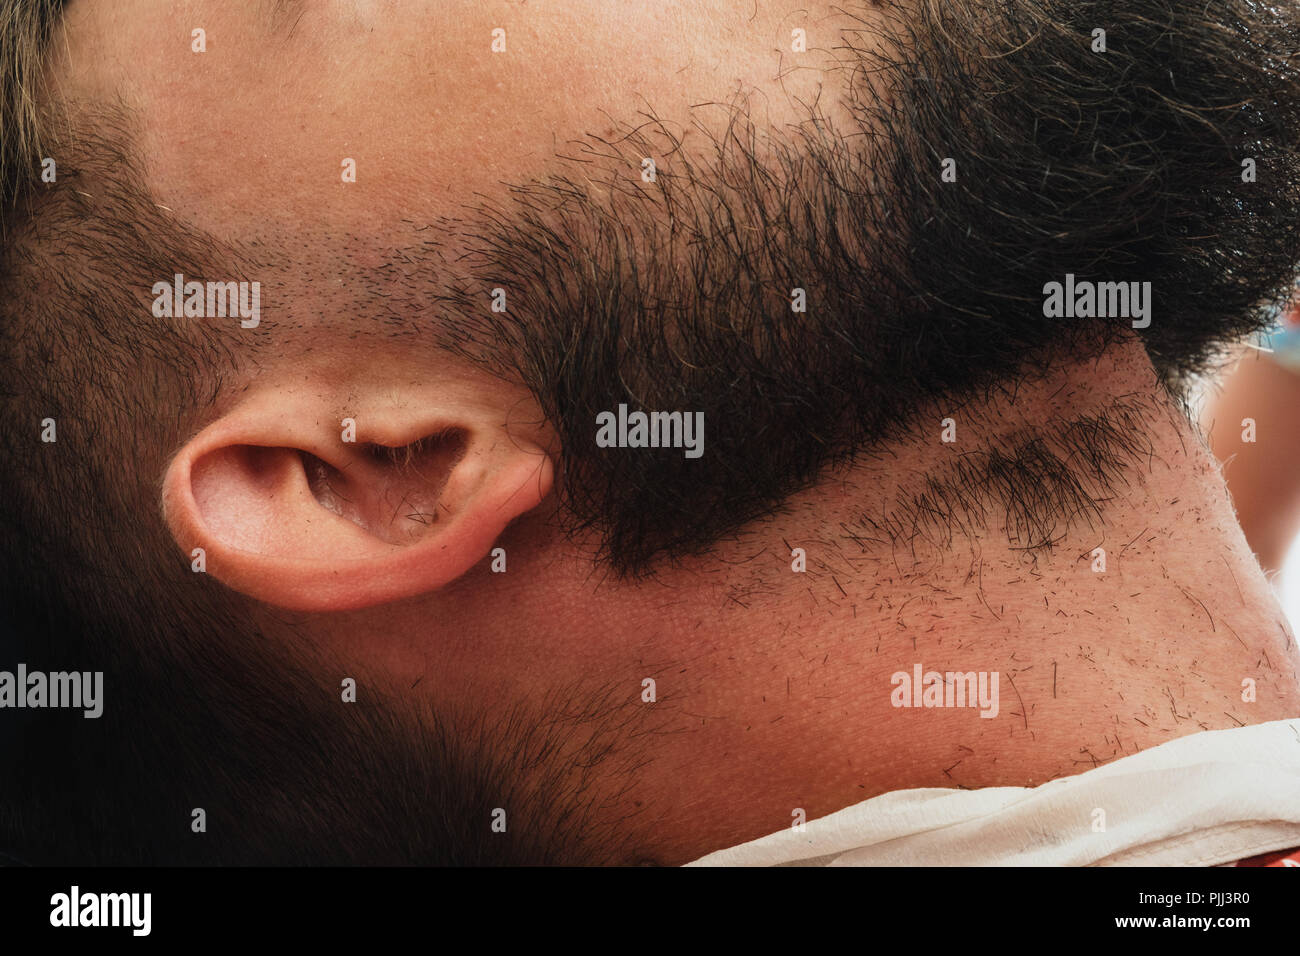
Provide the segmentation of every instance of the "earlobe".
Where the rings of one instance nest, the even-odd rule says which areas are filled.
[[[337,441],[338,433],[320,427],[317,416],[252,401],[230,413],[188,442],[171,462],[164,479],[163,506],[168,525],[185,555],[203,547],[207,571],[235,590],[274,605],[307,612],[351,610],[430,592],[453,582],[487,556],[499,535],[513,520],[537,507],[551,491],[554,466],[540,446],[493,421],[453,410],[426,421],[395,422],[391,415],[377,422],[369,441],[360,415],[356,442]]]

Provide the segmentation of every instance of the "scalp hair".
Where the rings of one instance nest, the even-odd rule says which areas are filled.
[[[558,488],[565,531],[596,541],[594,557],[619,574],[642,575],[740,532],[835,466],[872,454],[913,427],[920,410],[1092,356],[1130,330],[1127,320],[1045,320],[1042,285],[1072,272],[1082,280],[1152,282],[1153,324],[1137,333],[1171,394],[1212,364],[1218,346],[1265,326],[1290,290],[1300,252],[1300,35],[1294,10],[1241,0],[917,0],[856,6],[863,32],[845,34],[826,89],[846,97],[848,121],[809,103],[806,121],[783,130],[756,129],[743,98],[701,110],[702,151],[651,118],[571,147],[544,176],[517,184],[506,202],[470,204],[456,220],[416,224],[389,266],[346,276],[359,301],[349,337],[408,335],[413,348],[439,346],[532,390],[560,439]],[[7,3],[0,27],[4,96],[0,335],[0,610],[5,657],[56,669],[105,669],[107,688],[133,688],[98,722],[30,712],[0,795],[0,838],[31,862],[468,862],[585,859],[604,851],[580,844],[596,794],[536,756],[563,754],[573,726],[528,736],[529,715],[501,714],[471,737],[439,735],[440,716],[298,705],[318,692],[321,665],[266,646],[242,600],[188,567],[158,515],[159,477],[178,444],[216,414],[250,368],[292,358],[280,336],[294,307],[268,287],[268,317],[253,336],[151,317],[146,290],[159,278],[254,279],[291,266],[258,242],[219,242],[158,208],[144,183],[130,115],[107,105],[69,116],[33,107],[39,55],[59,3]],[[1113,403],[1107,414],[976,450],[955,470],[934,475],[900,513],[880,518],[886,536],[907,537],[922,521],[959,528],[990,501],[1003,504],[1006,530],[1026,546],[1050,545],[1063,521],[1099,520],[1106,492],[1143,453],[1144,404]],[[704,457],[686,460],[679,449],[599,449],[594,416],[622,403],[641,410],[704,412],[708,437]],[[447,832],[444,821],[478,819],[484,800],[525,785],[518,766],[539,768],[531,782],[553,802],[526,843],[487,842],[480,831]],[[608,707],[568,707],[592,736],[580,762],[611,758]],[[197,844],[187,828],[194,793],[208,793],[230,828]],[[58,183],[38,182],[41,149],[59,151]],[[508,288],[509,311],[489,312],[490,289]],[[639,181],[644,156],[659,157],[656,184]],[[43,418],[57,419],[59,442],[38,441]],[[1091,51],[1093,28],[1107,29],[1108,52]],[[354,762],[355,776],[334,774],[336,753]],[[943,158],[957,160],[957,182],[941,181]],[[807,292],[807,313],[791,312],[794,288]],[[1241,181],[1245,158],[1256,160],[1259,182]]]
[[[756,130],[742,100],[720,106],[726,121],[699,123],[713,147],[702,155],[651,115],[614,137],[590,137],[547,178],[519,186],[506,205],[481,209],[462,228],[468,280],[450,284],[444,343],[529,384],[562,437],[566,510],[575,531],[597,530],[604,555],[619,572],[639,573],[661,559],[702,552],[818,479],[828,466],[877,449],[906,431],[937,398],[958,402],[997,381],[1039,375],[1049,365],[1088,360],[1130,329],[1129,319],[1046,319],[1043,286],[1072,272],[1079,280],[1152,283],[1152,325],[1137,334],[1171,395],[1214,364],[1218,347],[1267,326],[1291,292],[1300,255],[1300,33],[1295,12],[1244,0],[920,0],[862,8],[862,32],[843,36],[840,87],[854,119],[833,123],[812,103],[806,122],[785,131]],[[709,450],[696,461],[673,449],[610,450],[594,444],[595,415],[625,402],[633,409],[703,411]],[[1026,494],[1027,521],[1042,527],[1070,504]],[[498,283],[510,289],[509,312],[488,315],[480,304]],[[637,177],[644,156],[659,157],[654,185]],[[957,160],[957,182],[941,181],[942,159]],[[1255,160],[1260,180],[1243,183],[1243,159]],[[1091,50],[1096,27],[1107,29],[1107,52]],[[807,293],[807,313],[790,309],[794,289]],[[974,488],[991,477],[971,472]]]

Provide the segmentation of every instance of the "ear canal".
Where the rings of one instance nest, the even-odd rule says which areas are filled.
[[[450,509],[444,498],[451,477],[466,454],[470,436],[462,429],[446,429],[399,447],[373,443],[359,444],[343,469],[339,468],[305,450],[300,453],[308,488],[321,507],[357,525],[375,537],[391,544],[408,544],[424,536]]]

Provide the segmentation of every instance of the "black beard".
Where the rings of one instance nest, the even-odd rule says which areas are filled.
[[[756,131],[739,102],[703,159],[649,121],[619,137],[593,138],[554,174],[444,229],[462,247],[469,278],[450,284],[437,326],[442,342],[534,390],[563,444],[562,491],[572,530],[598,532],[602,556],[620,573],[644,573],[657,561],[697,553],[774,509],[837,460],[874,453],[941,399],[951,408],[995,382],[1032,375],[1046,362],[1092,358],[1121,334],[1137,334],[1170,390],[1211,363],[1217,345],[1266,327],[1289,294],[1300,252],[1300,31],[1295,20],[1247,0],[944,2],[925,1],[863,16],[863,39],[844,37],[845,76],[829,75],[831,94],[840,85],[854,118],[847,129],[813,112],[796,131]],[[630,452],[596,446],[596,416],[626,403],[630,410],[703,412],[709,451],[696,461],[674,448]],[[1043,286],[1069,273],[1081,281],[1150,283],[1150,325],[1135,333],[1129,318],[1046,319]],[[508,288],[509,311],[493,315],[485,307],[494,286]],[[655,182],[641,181],[642,157],[657,158]],[[1107,52],[1094,52],[1096,26],[1109,31]],[[1243,183],[1245,158],[1268,177]],[[955,181],[944,181],[944,159],[954,159]],[[794,311],[795,290],[803,290],[807,311]]]
[[[739,103],[712,156],[689,158],[663,130],[592,143],[568,168],[425,233],[355,288],[368,298],[358,336],[418,334],[531,388],[561,438],[561,518],[575,535],[592,531],[613,570],[636,575],[663,560],[703,551],[773,509],[835,461],[875,452],[940,395],[956,400],[1027,370],[1025,358],[1093,355],[1129,324],[1044,320],[1042,286],[1069,273],[1085,281],[1151,282],[1154,317],[1140,339],[1170,386],[1204,366],[1217,344],[1260,328],[1289,289],[1300,253],[1300,30],[1251,0],[1020,0],[1006,3],[921,1],[888,21],[872,50],[847,48],[846,88],[857,128],[841,129],[814,113],[797,131],[754,131]],[[271,357],[292,302],[258,329],[264,351],[241,356],[227,330],[148,325],[145,293],[160,276],[252,278],[266,247],[232,249],[183,229],[151,203],[120,118],[107,117],[106,133],[79,138],[53,191],[23,220],[8,211],[0,407],[3,659],[45,670],[104,670],[104,717],[30,712],[5,751],[0,845],[28,863],[552,863],[635,859],[634,826],[592,814],[609,793],[580,773],[582,747],[626,739],[624,719],[591,688],[560,693],[554,706],[576,720],[546,723],[517,709],[456,721],[296,648],[270,648],[229,593],[191,573],[159,522],[156,483],[168,456],[217,397],[227,368]],[[704,413],[709,451],[697,460],[671,448],[632,454],[596,446],[596,415],[619,407]],[[31,424],[49,415],[72,423],[75,454],[32,453]],[[600,768],[607,781],[629,780],[635,754],[614,752]],[[338,700],[340,677],[356,676],[372,693],[354,706]],[[655,184],[640,182],[642,157],[661,157]],[[508,312],[487,311],[495,286],[508,288]],[[1108,28],[1108,52],[1091,51],[1092,28]],[[207,833],[190,832],[191,811],[206,810]],[[507,809],[507,833],[491,832],[494,808]],[[1245,158],[1255,159],[1261,182],[1242,183]],[[956,181],[943,182],[943,158],[956,159]],[[806,312],[791,310],[793,289],[805,290]],[[78,270],[47,251],[70,249]]]

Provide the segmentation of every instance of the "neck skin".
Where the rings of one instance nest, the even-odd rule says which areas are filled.
[[[755,574],[740,563],[728,596],[748,607],[701,615],[693,658],[683,678],[682,710],[700,715],[690,735],[667,747],[655,781],[690,812],[664,829],[673,836],[660,852],[677,863],[788,827],[797,807],[811,820],[886,791],[923,787],[1036,786],[1189,734],[1300,715],[1300,657],[1284,617],[1235,520],[1219,469],[1191,425],[1160,396],[1150,365],[1137,342],[1113,348],[1098,362],[1066,370],[992,399],[992,408],[978,417],[954,408],[958,442],[946,447],[939,442],[939,423],[891,460],[857,467],[796,501],[790,515],[757,535],[777,562],[787,571],[762,581],[777,593],[745,593]],[[953,537],[950,546],[861,547],[845,537],[865,503],[903,492],[944,457],[997,443],[996,432],[1094,413],[1119,395],[1142,397],[1167,409],[1144,415],[1152,455],[1131,467],[1097,520],[1071,527],[1050,553],[1013,549],[995,507],[986,528]],[[891,705],[891,674],[924,671],[999,671],[1000,711],[995,719],[980,718],[978,708],[897,708]],[[808,552],[807,573],[791,573],[785,541]],[[1106,550],[1106,571],[1094,572],[1093,548]],[[1242,702],[1244,679],[1256,681],[1256,701]],[[761,548],[748,540],[737,547],[734,561]]]
[[[1300,715],[1300,656],[1285,619],[1234,518],[1219,469],[1193,428],[1161,393],[1140,342],[1129,340],[1099,358],[926,417],[922,433],[791,498],[784,513],[647,584],[598,580],[587,557],[561,545],[544,520],[520,522],[506,543],[514,573],[465,581],[428,604],[394,607],[384,628],[386,660],[408,687],[415,682],[445,706],[471,713],[485,701],[517,700],[554,715],[547,691],[581,678],[614,689],[619,703],[603,727],[614,748],[583,780],[606,795],[607,824],[631,839],[627,857],[676,864],[789,827],[799,809],[809,821],[890,790],[926,787],[1036,786],[1189,734]],[[1023,428],[1050,436],[1056,423],[1098,414],[1120,396],[1143,407],[1139,437],[1150,452],[1127,468],[1094,517],[1058,525],[1054,548],[1030,552],[1009,542],[1001,503],[945,539],[948,522],[908,541],[872,543],[862,513],[880,514],[957,456],[1010,445]],[[999,712],[983,719],[978,708],[895,708],[891,676],[923,671],[999,672]],[[376,625],[339,623],[334,643],[352,647]],[[940,442],[941,419],[956,420],[956,443]],[[791,570],[791,548],[806,550],[807,571]],[[656,680],[656,703],[641,702],[643,679]],[[1247,678],[1256,682],[1256,700],[1241,700]],[[1106,549],[1105,572],[1093,571],[1098,547]],[[439,620],[438,641],[430,644],[430,620]]]

